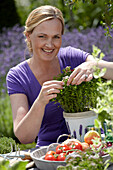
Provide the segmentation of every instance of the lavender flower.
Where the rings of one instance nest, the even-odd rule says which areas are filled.
[[[92,53],[92,45],[94,45],[101,49],[102,51],[105,55],[104,60],[109,61],[113,61],[113,47],[112,49],[113,43],[113,38],[108,37],[107,38],[104,34],[105,32],[104,28],[100,27],[96,28],[89,28],[80,32],[76,29],[75,29],[71,32],[67,32],[67,33],[63,35],[63,39],[62,44],[63,47],[71,45],[70,46],[76,47],[74,48],[79,48],[86,51],[90,53]],[[113,37],[113,30],[111,30],[111,32],[110,32],[112,37]]]
[[[77,138],[75,129],[73,132],[74,139],[75,138],[76,139]]]
[[[88,131],[87,127],[84,129],[85,133],[85,135]]]
[[[81,124],[79,128],[79,132],[80,138],[82,135],[82,130],[83,128]]]

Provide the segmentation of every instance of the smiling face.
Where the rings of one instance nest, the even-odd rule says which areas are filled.
[[[61,46],[62,40],[62,25],[60,20],[56,18],[54,19],[48,20],[41,23],[37,26],[35,28],[32,33],[28,35],[28,40],[31,41],[33,52],[33,57],[37,59],[37,60],[50,61],[54,59],[58,52]]]

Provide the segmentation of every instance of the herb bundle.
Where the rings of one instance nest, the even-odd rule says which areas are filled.
[[[15,140],[14,141],[11,137],[7,138],[9,137],[1,137],[0,140],[0,154],[5,154],[11,152],[11,146],[14,148],[12,148],[14,152],[15,150],[16,143]]]
[[[88,111],[91,109],[89,108],[95,108],[97,103],[97,98],[100,94],[98,90],[98,86],[99,79],[97,79],[93,78],[91,81],[87,82],[83,82],[79,85],[71,85],[67,86],[67,82],[68,78],[72,72],[74,70],[71,70],[70,66],[67,66],[64,70],[63,68],[63,72],[53,79],[55,79],[60,81],[64,81],[64,86],[62,90],[61,89],[59,94],[58,92],[56,99],[54,99],[51,101],[59,102],[64,110],[64,111],[68,113],[72,113]]]

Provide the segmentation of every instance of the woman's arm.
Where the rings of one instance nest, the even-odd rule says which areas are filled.
[[[113,80],[113,62],[110,62],[102,60],[98,60],[98,63],[97,60],[94,60],[93,56],[89,55],[86,60],[88,62],[89,61],[93,63],[94,61],[94,65],[100,68],[100,69],[105,68],[106,68],[106,72],[104,76],[103,77],[103,78],[111,80]]]
[[[46,104],[48,103],[50,99],[55,98],[60,91],[59,89],[62,89],[63,82],[59,81],[51,80],[53,81],[48,81],[44,83],[42,87],[39,95],[34,102],[29,111],[28,108],[28,102],[27,98],[25,94],[14,94],[10,95],[11,104],[12,108],[13,116],[14,132],[16,137],[18,138],[21,143],[30,143],[34,141],[39,132],[42,121],[44,114]]]
[[[44,105],[44,104],[38,102],[38,100],[36,100],[29,111],[28,110],[28,103],[26,95],[22,94],[12,94],[14,95],[10,95],[11,104],[12,108],[13,118],[13,124],[14,132],[15,136],[19,139],[20,142],[25,144],[26,143],[30,143],[34,141],[39,131],[41,124],[44,113],[45,106]]]
[[[88,55],[87,59],[85,60],[87,61],[81,64],[77,67],[75,68],[73,72],[70,76],[68,80],[67,85],[72,84],[72,85],[74,84],[78,85],[84,81],[89,81],[93,78],[94,66],[98,66],[100,69],[105,68],[106,68],[106,72],[104,76],[102,77],[108,79],[112,79],[113,81],[113,62],[108,62],[103,60],[99,60],[97,63],[97,60],[94,59],[92,55]]]

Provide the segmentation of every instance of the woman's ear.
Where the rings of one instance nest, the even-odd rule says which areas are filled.
[[[28,41],[31,41],[30,36],[31,33],[27,32],[25,33],[27,34],[25,34]]]

